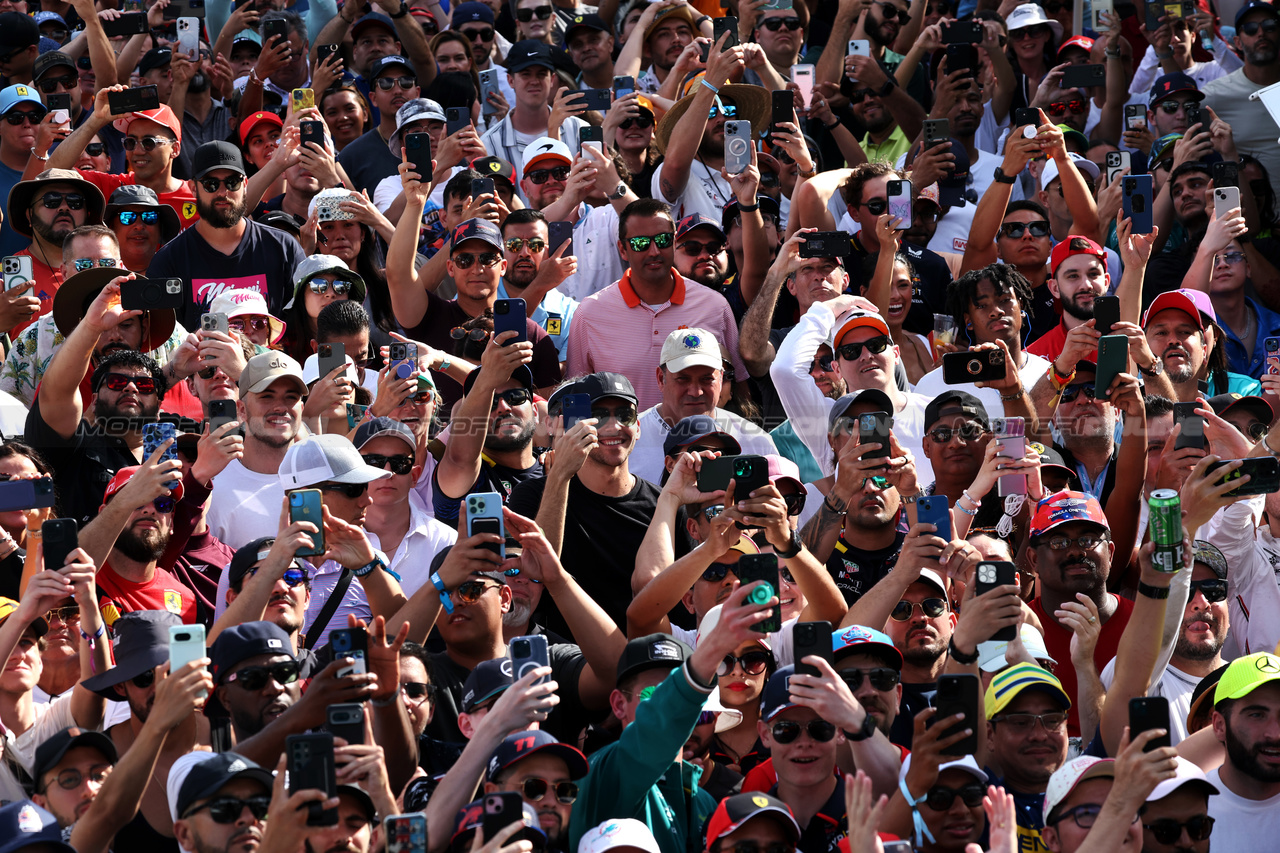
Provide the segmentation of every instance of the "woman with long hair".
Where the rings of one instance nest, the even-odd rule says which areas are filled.
[[[1041,7],[1033,3],[1025,3],[1016,7],[1007,19],[1008,41],[1005,53],[1013,67],[1018,84],[1010,109],[1030,106],[1044,78],[1057,63],[1056,57],[1057,45],[1062,36],[1062,25],[1048,18]]]
[[[471,41],[466,35],[456,30],[446,30],[435,35],[430,41],[429,49],[436,62],[439,73],[466,73],[470,75],[476,91],[480,91],[480,82],[474,63]]]
[[[38,529],[44,521],[56,515],[56,508],[50,507],[21,509],[0,513],[0,596],[19,601],[19,587],[28,546],[27,529]],[[37,450],[19,440],[9,440],[0,445],[0,482],[9,482],[47,477],[53,478],[53,469]]]
[[[378,237],[389,243],[394,233],[394,226],[370,201],[365,194],[340,189],[324,190],[312,202],[308,227],[303,240],[304,250],[336,256],[363,280],[367,294],[361,299],[372,320],[371,343],[375,348],[390,343],[389,332],[401,330],[394,317],[386,281],[384,251]],[[317,201],[322,198],[337,200],[337,214],[325,214],[321,222]],[[310,238],[310,226],[315,228],[314,242]]]
[[[344,81],[322,93],[318,105],[323,119],[327,126],[337,152],[341,152],[345,146],[369,130],[372,125],[372,112],[369,103],[353,82]]]
[[[663,158],[654,142],[656,119],[652,102],[644,95],[634,92],[617,100],[606,113],[602,127],[605,145],[616,152],[630,174],[628,185],[641,198],[651,198],[652,178]]]

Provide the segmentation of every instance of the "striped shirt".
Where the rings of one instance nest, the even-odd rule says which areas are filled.
[[[737,377],[746,377],[746,370],[738,351],[738,331],[730,306],[723,296],[711,289],[686,279],[673,269],[671,273],[674,285],[669,301],[656,305],[645,304],[631,285],[631,270],[627,270],[619,281],[581,301],[570,329],[566,377],[602,371],[620,373],[629,379],[636,391],[641,412],[661,402],[661,391],[656,375],[661,349],[668,335],[677,329],[701,328],[711,332],[728,351]]]

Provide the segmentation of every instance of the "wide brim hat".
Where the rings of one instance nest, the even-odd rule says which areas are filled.
[[[753,135],[757,138],[762,134],[769,124],[771,105],[771,94],[763,87],[746,84],[726,84],[719,87],[719,96],[721,100],[731,100],[737,109],[738,120],[746,119],[751,122]],[[670,136],[676,124],[689,108],[694,96],[690,94],[683,97],[673,105],[661,119],[655,132],[655,137],[659,150],[665,154]]]
[[[128,269],[94,267],[77,273],[62,283],[55,294],[52,313],[57,330],[66,338],[83,319],[85,306],[114,278],[130,274]],[[176,326],[176,318],[173,309],[166,308],[145,312],[148,320],[141,348],[143,352],[153,351],[165,344],[173,333]]]
[[[103,213],[104,222],[121,211],[131,208],[143,208],[157,210],[161,232],[161,244],[168,243],[181,231],[181,224],[176,211],[172,206],[159,202],[158,199],[144,197],[141,193],[128,192],[135,190],[139,185],[125,185],[112,192],[112,198],[119,198],[120,202],[114,203],[108,202],[105,206]],[[131,199],[126,197],[135,193],[138,197]]]
[[[26,213],[40,188],[49,184],[77,184],[77,190],[85,194],[88,213],[85,224],[97,224],[102,222],[106,201],[100,189],[95,185],[81,176],[77,170],[49,169],[31,179],[18,182],[9,193],[7,208],[8,224],[14,231],[29,238],[33,237],[32,227]]]

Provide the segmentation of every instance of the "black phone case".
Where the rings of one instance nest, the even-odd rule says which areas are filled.
[[[326,722],[323,729],[336,737],[342,738],[349,744],[364,744],[364,705],[360,703],[341,703],[328,706],[326,713]]]
[[[1211,166],[1214,188],[1229,187],[1239,187],[1239,165],[1234,162],[1223,161],[1215,163]]]
[[[1129,705],[1129,724],[1131,740],[1142,732],[1154,729],[1164,729],[1167,734],[1149,741],[1144,748],[1144,752],[1152,751],[1158,748],[1172,746],[1171,739],[1168,733],[1170,729],[1169,703],[1166,697],[1144,697],[1131,698]]]
[[[70,93],[53,93],[45,96],[46,106],[49,111],[60,110],[58,109],[70,110],[71,106],[71,98]]]
[[[1204,418],[1194,412],[1199,407],[1199,403],[1174,403],[1174,425],[1182,424],[1182,429],[1175,443],[1174,449],[1192,448],[1205,449]]]
[[[108,38],[123,37],[148,33],[149,27],[146,12],[130,12],[119,15],[115,20],[102,20],[102,27]]]
[[[965,718],[962,722],[949,728],[945,734],[950,734],[965,728],[973,730],[971,735],[943,750],[942,754],[953,756],[962,756],[975,753],[978,745],[977,736],[979,697],[979,680],[977,676],[966,674],[959,675],[941,675],[938,680],[934,704],[938,711],[934,720],[963,713]]]
[[[159,107],[157,86],[151,85],[126,89],[121,91],[108,93],[109,106],[112,115],[121,115],[133,112],[155,109]]]
[[[313,142],[324,149],[325,140],[323,123],[319,121],[310,120],[299,123],[299,140],[302,144]]]
[[[612,99],[612,90],[607,88],[602,89],[586,89],[581,91],[582,97],[580,103],[585,110],[603,112],[608,110],[611,105]]]
[[[492,533],[500,536],[504,535],[503,526],[498,519],[490,517],[480,517],[471,521],[469,535],[474,535],[482,533]],[[502,556],[502,546],[496,543],[484,543],[481,547]]]
[[[842,257],[852,254],[852,246],[849,234],[837,231],[835,232],[813,232],[804,235],[805,242],[800,244],[799,253],[802,258]]]
[[[951,141],[951,132],[949,119],[926,119],[923,124],[923,148],[927,150],[938,144]]]
[[[471,186],[471,195],[472,199],[487,194],[491,195],[495,193],[494,179],[487,177],[472,179]]]
[[[46,519],[42,524],[43,566],[45,570],[57,571],[63,567],[69,554],[78,547],[78,526],[76,520],[69,518]]]
[[[771,124],[775,126],[787,122],[794,122],[794,94],[789,90],[773,91],[771,97]]]
[[[1120,321],[1119,313],[1120,309],[1118,296],[1099,296],[1094,298],[1093,309],[1096,330],[1103,336],[1111,335],[1114,324]]]
[[[975,596],[984,594],[999,586],[1015,584],[1017,580],[1017,569],[1013,563],[1006,561],[983,561],[978,564],[975,571]],[[1012,641],[1017,635],[1017,626],[1009,626],[995,632],[989,639],[1000,641]]]
[[[1234,480],[1249,474],[1251,481],[1226,493],[1230,497],[1269,494],[1280,490],[1280,460],[1270,456],[1264,457],[1250,457],[1243,460],[1241,467],[1227,475],[1224,480]],[[1222,460],[1210,465],[1206,471],[1210,473],[1223,466],[1230,460]]]
[[[712,43],[718,43],[723,34],[727,32],[731,35],[722,46],[722,50],[737,46],[740,42],[738,33],[739,27],[739,18],[734,16],[724,16],[713,19],[713,30]]]
[[[451,107],[446,110],[446,136],[450,136],[471,125],[470,111],[464,108]]]
[[[834,668],[834,661],[831,623],[826,621],[796,623],[793,628],[793,647],[796,674],[820,676],[818,669],[810,664],[801,663],[804,658],[811,655],[823,658]]]
[[[1093,65],[1073,65],[1064,69],[1060,84],[1060,88],[1068,89],[1075,88],[1085,89],[1098,86],[1105,85],[1105,66],[1098,64]]]
[[[700,492],[713,492],[727,489],[729,482],[733,477],[734,464],[739,457],[723,455],[715,458],[703,460],[697,475],[697,486]]]
[[[517,792],[500,792],[485,794],[483,800],[483,809],[482,828],[485,839],[492,838],[501,830],[512,823],[523,821],[523,801],[521,795]]]
[[[410,169],[418,173],[423,183],[433,181],[433,173],[430,135],[426,133],[412,133],[405,136],[406,157],[410,165]]]
[[[120,290],[120,306],[127,310],[142,310],[147,311],[165,309],[181,310],[184,306],[184,288],[182,279],[175,278],[163,279],[138,278],[122,282]]]
[[[572,238],[573,224],[566,221],[553,221],[548,223],[548,247],[547,252],[549,258],[558,249],[560,245],[566,242],[570,244],[565,250],[563,257],[567,257],[573,254]]]
[[[745,499],[753,491],[769,484],[768,473],[768,461],[764,456],[752,455],[743,455],[736,457],[732,472],[735,483],[735,496],[739,499]]]
[[[517,332],[517,337],[507,340],[505,345],[527,341],[527,307],[523,299],[500,299],[495,301],[493,311],[494,335],[509,331]]]
[[[942,41],[943,45],[960,44],[966,44],[973,45],[982,42],[983,30],[981,22],[977,21],[954,21],[949,24],[945,24],[941,30]]]
[[[262,40],[264,49],[272,37],[279,36],[288,40],[288,27],[284,20],[273,20],[264,22],[261,27]]]
[[[1128,337],[1121,335],[1107,335],[1099,340],[1095,378],[1095,395],[1098,400],[1110,400],[1110,385],[1119,374],[1123,373],[1127,366],[1128,350]]]
[[[1020,127],[1027,126],[1038,127],[1040,122],[1038,110],[1034,108],[1022,107],[1014,110],[1014,126]]]
[[[238,420],[237,407],[235,401],[229,400],[213,400],[208,403],[209,422],[211,433],[227,423]]]
[[[290,793],[305,790],[316,789],[325,792],[329,798],[337,795],[333,734],[327,732],[306,734],[290,735],[286,738],[286,751]],[[324,809],[316,802],[310,802],[308,806],[307,826],[332,826],[338,823],[338,809]]]
[[[944,383],[951,385],[997,380],[1005,377],[1007,369],[1001,350],[981,350],[979,351],[965,351],[944,354],[942,359],[943,377]]]
[[[953,43],[946,46],[947,62],[946,66],[948,75],[963,68],[968,70],[969,76],[973,77],[977,61],[976,49],[972,43]]]
[[[887,413],[875,412],[859,416],[859,444],[880,444],[879,449],[868,451],[863,454],[863,459],[878,458],[888,458],[890,454],[890,443],[891,419]]]
[[[780,591],[779,582],[778,560],[775,554],[742,555],[737,565],[737,573],[742,586],[747,586],[760,580],[767,581],[771,586],[772,592],[771,597],[778,596]],[[753,630],[762,633],[781,631],[781,607],[778,603],[772,609],[768,617],[753,626]]]

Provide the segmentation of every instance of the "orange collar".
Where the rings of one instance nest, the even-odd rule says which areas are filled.
[[[628,308],[634,308],[640,305],[642,300],[636,292],[631,282],[632,269],[627,269],[619,282],[619,288],[624,301]],[[680,305],[684,302],[686,293],[684,279],[674,268],[670,271],[673,279],[673,289],[668,301],[674,305]]]

